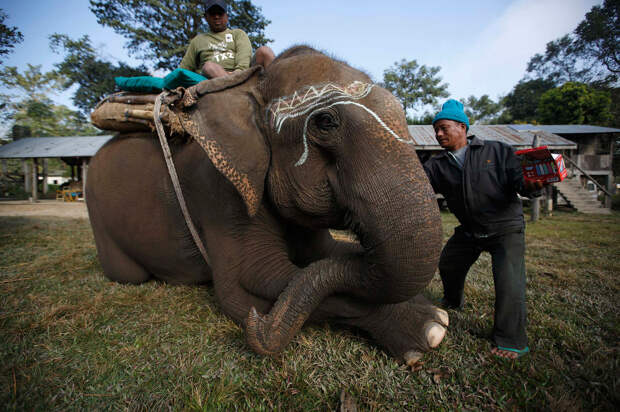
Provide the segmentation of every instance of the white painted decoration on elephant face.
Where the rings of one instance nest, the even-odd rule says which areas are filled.
[[[302,141],[304,150],[299,160],[295,163],[296,167],[304,164],[308,156],[307,130],[308,122],[313,114],[321,110],[339,105],[352,105],[363,109],[373,118],[391,135],[397,140],[409,144],[414,142],[399,137],[375,112],[364,105],[353,101],[366,97],[375,85],[358,81],[354,82],[344,87],[330,83],[325,85],[307,87],[296,92],[291,96],[277,99],[268,106],[267,111],[271,128],[278,133],[286,120],[308,114],[304,124]]]
[[[320,85],[313,85],[294,92],[293,95],[276,99],[268,107],[267,111],[268,113],[270,126],[279,133],[284,122],[289,119],[303,115],[314,109],[323,103],[349,99],[359,100],[367,96],[375,85],[372,84],[355,81],[346,86],[342,86],[331,83]]]

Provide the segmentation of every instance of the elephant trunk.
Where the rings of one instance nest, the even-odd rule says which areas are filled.
[[[409,155],[396,164],[392,163],[387,167],[379,158],[374,160],[376,167],[368,167],[358,173],[361,175],[352,177],[353,181],[362,182],[373,189],[353,187],[348,197],[351,223],[351,228],[358,236],[365,251],[363,257],[364,263],[359,285],[349,292],[366,300],[381,303],[395,303],[407,300],[421,292],[428,284],[435,273],[441,248],[442,230],[440,217],[434,193],[420,164],[414,151],[410,150]]]

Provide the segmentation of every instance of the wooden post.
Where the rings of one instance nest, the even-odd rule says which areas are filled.
[[[24,191],[27,193],[31,191],[31,184],[32,180],[31,177],[31,167],[29,162],[27,159],[23,159],[22,161],[24,176]]]
[[[86,195],[85,186],[86,188],[87,175],[88,163],[86,158],[82,158],[82,192],[83,200],[86,201]]]
[[[38,200],[38,162],[36,158],[32,158],[32,191],[31,202],[37,202]]]
[[[614,187],[613,176],[611,173],[607,175],[607,188],[609,193],[614,194],[615,192]],[[610,196],[605,196],[605,207],[609,209],[611,209],[612,205],[612,197]]]
[[[540,205],[539,198],[536,197],[531,199],[532,209],[531,221],[535,223],[538,219],[539,221],[540,213]],[[539,142],[539,138],[537,134],[535,134],[533,139],[532,146],[533,148],[538,147]]]
[[[543,189],[545,194],[545,200],[546,208],[545,206],[546,215],[548,216],[552,216],[553,208],[553,185],[549,185]]]
[[[42,192],[44,195],[48,193],[48,185],[47,181],[48,175],[48,160],[49,159],[45,158],[42,161],[42,173],[43,179],[42,188]]]

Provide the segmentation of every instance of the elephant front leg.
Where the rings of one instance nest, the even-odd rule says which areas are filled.
[[[286,287],[268,314],[262,316],[252,307],[245,323],[246,339],[251,348],[258,353],[268,355],[279,353],[303,325],[313,312],[319,317],[340,320],[368,331],[385,347],[396,356],[409,361],[415,354],[427,351],[440,343],[445,334],[448,323],[448,317],[446,312],[431,305],[420,296],[394,304],[373,301],[370,297],[381,296],[380,280],[367,277],[364,260],[358,256],[343,256],[318,261],[301,270]],[[359,294],[351,294],[352,289],[363,292]],[[341,297],[333,296],[338,293],[347,293]],[[389,302],[389,296],[384,299]]]
[[[396,304],[367,304],[350,298],[338,297],[330,297],[323,301],[319,307],[312,315],[311,320],[329,320],[337,323],[356,327],[366,331],[372,336],[376,343],[384,348],[398,360],[412,366],[421,359],[423,353],[438,346],[445,336],[450,321],[447,312],[430,304],[422,295],[418,295],[411,300]]]

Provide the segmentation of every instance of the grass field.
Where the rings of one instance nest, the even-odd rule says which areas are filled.
[[[500,410],[509,409],[580,410],[614,410],[620,403],[619,333],[620,215],[592,216],[562,212],[527,227],[527,261],[530,355],[515,362],[491,357],[488,336],[492,326],[493,289],[489,256],[484,254],[471,270],[466,289],[467,302],[463,312],[452,312],[447,337],[437,350],[428,353],[415,371],[400,365],[360,334],[326,325],[306,327],[280,356],[271,359],[253,354],[244,344],[242,330],[221,314],[210,287],[184,287],[152,282],[139,286],[124,286],[106,281],[100,269],[88,220],[0,217],[0,410],[91,410],[96,409],[165,410],[336,410],[342,389],[349,391],[361,410]],[[441,283],[436,275],[425,294],[435,302],[441,297]],[[445,241],[456,223],[450,214],[443,214]]]

